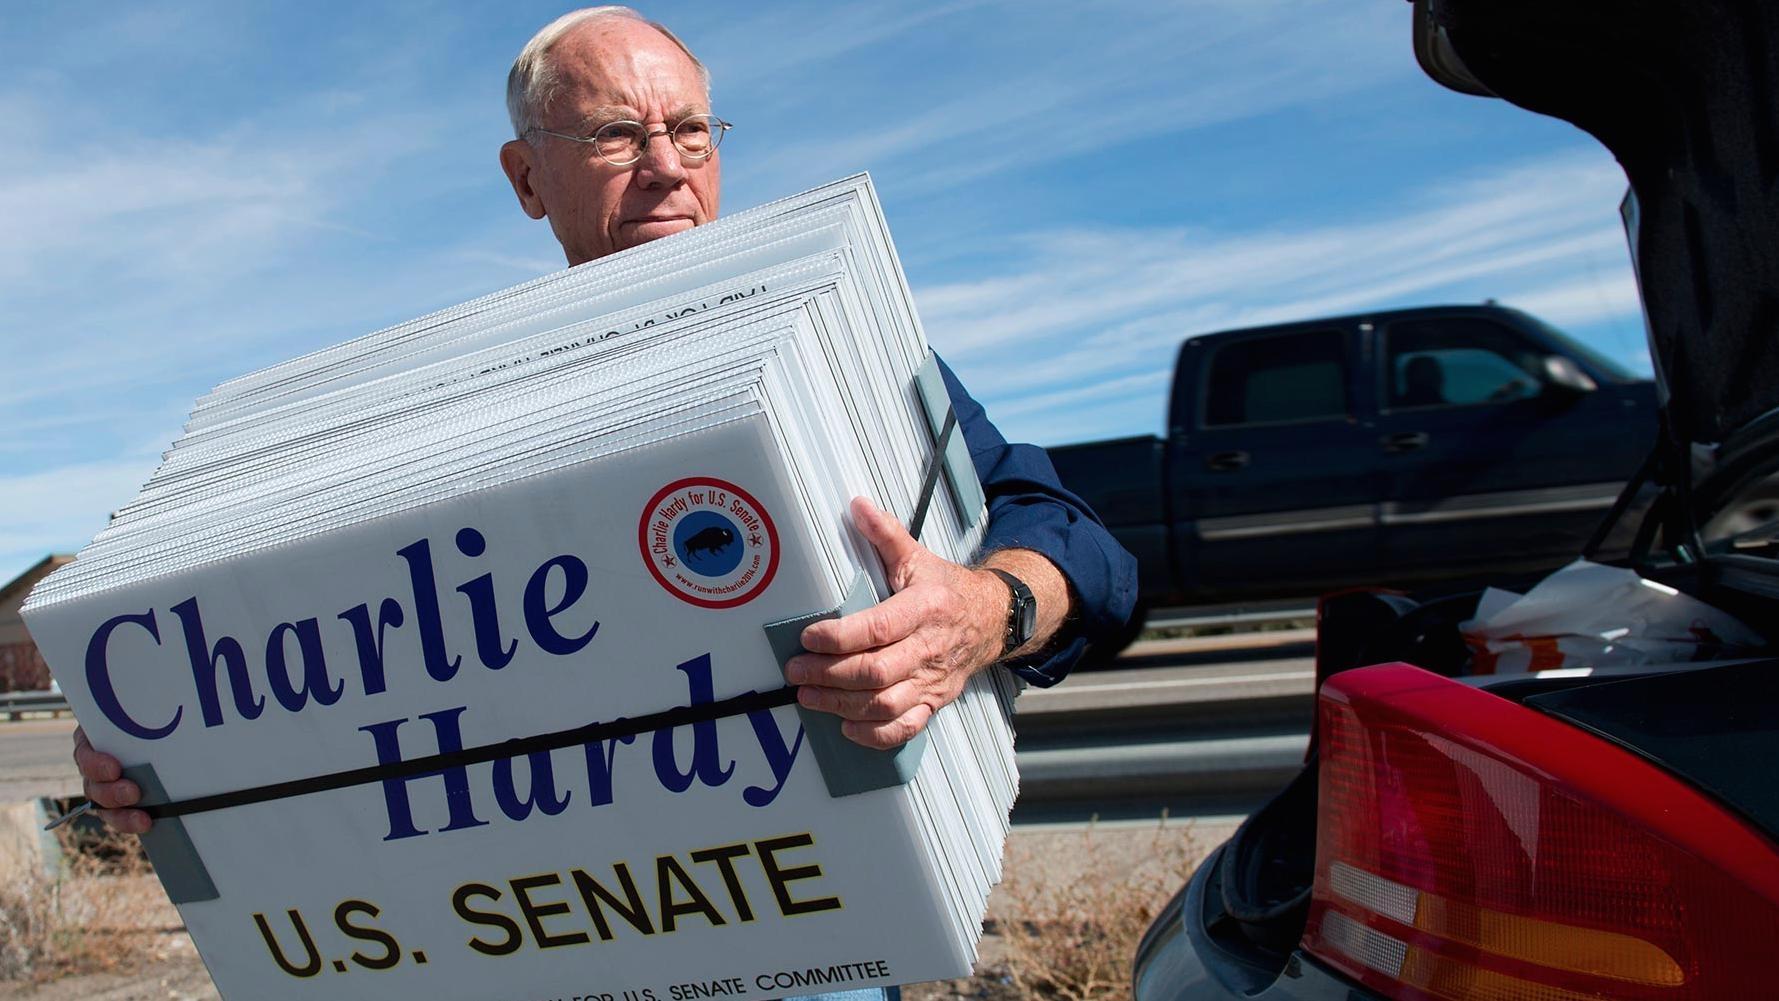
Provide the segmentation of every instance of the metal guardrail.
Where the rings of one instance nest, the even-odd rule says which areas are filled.
[[[1018,754],[1022,802],[1028,806],[1074,802],[1106,806],[1120,800],[1225,798],[1248,800],[1259,799],[1284,787],[1303,767],[1308,738],[1307,732],[1032,750]]]
[[[1314,621],[1317,607],[1314,602],[1291,601],[1161,609],[1152,610],[1145,621],[1145,630],[1163,630],[1189,628],[1253,628],[1295,621]]]
[[[1317,607],[1314,602],[1287,601],[1279,602],[1251,603],[1153,610],[1145,621],[1144,630],[1165,630],[1191,628],[1257,627],[1284,622],[1314,619]]]
[[[59,715],[72,713],[64,695],[60,692],[42,691],[38,692],[0,692],[0,717],[16,722],[28,713]]]
[[[1247,812],[1289,781],[1302,768],[1315,701],[1313,659],[1300,657],[1213,668],[1162,668],[1079,676],[1053,689],[1025,691],[1017,703],[1014,721],[1021,788],[1019,815],[1028,820],[1052,819],[1084,811],[1105,814],[1159,804],[1184,813],[1213,802],[1224,806],[1211,812]]]

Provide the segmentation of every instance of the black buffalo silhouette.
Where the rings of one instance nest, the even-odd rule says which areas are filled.
[[[728,527],[712,526],[699,531],[685,540],[684,545],[687,558],[692,558],[702,551],[707,557],[728,547],[736,541],[734,533]]]

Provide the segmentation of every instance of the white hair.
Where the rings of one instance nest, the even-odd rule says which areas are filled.
[[[708,69],[672,31],[658,22],[650,21],[634,9],[618,4],[577,9],[561,16],[537,32],[522,49],[509,71],[506,98],[509,116],[516,136],[523,140],[529,131],[540,126],[537,115],[560,90],[561,81],[549,54],[554,45],[576,26],[595,20],[628,20],[642,23],[654,28],[681,49],[697,68],[707,94],[710,82]]]

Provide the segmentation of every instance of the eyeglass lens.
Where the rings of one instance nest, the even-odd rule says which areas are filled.
[[[610,122],[598,130],[594,136],[596,150],[602,157],[615,164],[624,165],[640,159],[650,137],[649,131],[641,124],[631,121]],[[722,130],[716,126],[714,115],[695,115],[680,121],[670,133],[670,140],[683,156],[694,159],[701,159],[709,156],[720,142]]]

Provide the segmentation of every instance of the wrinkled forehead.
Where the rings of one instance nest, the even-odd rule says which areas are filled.
[[[708,98],[701,74],[690,58],[668,38],[644,23],[592,24],[561,39],[550,51],[558,84],[546,110],[552,120],[576,120],[617,111],[629,113],[617,117],[636,117],[646,121],[663,121],[708,109]]]

